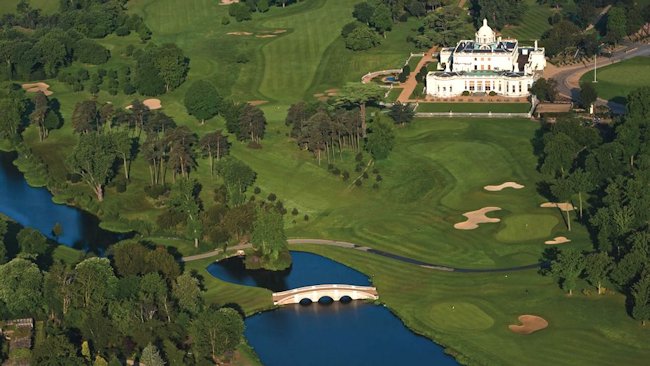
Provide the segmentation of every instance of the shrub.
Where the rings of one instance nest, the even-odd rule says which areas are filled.
[[[334,168],[331,172],[332,174],[337,176],[340,175],[341,172],[340,171],[338,168]]]
[[[348,171],[343,171],[342,176],[343,180],[345,181],[349,180],[350,175]]]
[[[184,214],[177,211],[171,210],[167,210],[162,213],[156,218],[156,223],[158,227],[162,230],[168,229],[172,229],[180,224],[185,222],[188,216]]]
[[[374,174],[378,174],[379,172],[380,171],[376,168],[373,168],[372,173]]]
[[[491,96],[495,96],[498,94],[494,91],[490,91],[488,95]]]
[[[298,208],[293,208],[291,212],[291,213],[293,216],[297,216],[299,212],[297,209]]]
[[[222,25],[226,25],[230,24],[230,17],[226,16],[222,17],[221,23]]]
[[[366,172],[365,171],[362,175],[363,178],[366,179],[368,178],[368,173]]]
[[[363,168],[363,166],[359,164],[358,163],[355,167],[355,172],[361,172]]]
[[[469,96],[470,94],[470,92],[466,90],[464,91],[463,91],[461,95],[464,96]]]
[[[157,199],[161,196],[166,195],[169,191],[169,190],[168,186],[159,185],[155,185],[151,186],[145,186],[144,189],[145,195],[153,199]]]
[[[357,162],[361,162],[363,159],[363,154],[361,153],[357,153],[355,156],[355,161]]]
[[[272,193],[270,193],[267,198],[268,200],[272,202],[276,200],[277,198],[276,194]]]
[[[304,221],[308,221],[309,219],[309,215],[305,214],[304,217]]]
[[[382,175],[376,175],[376,182],[380,182],[384,179],[380,176]]]
[[[258,194],[261,193],[261,189],[260,188],[256,186],[253,191],[254,194]]]
[[[361,186],[362,184],[362,180],[360,179],[356,179],[358,180],[355,180],[354,184],[357,186]]]
[[[245,64],[249,62],[250,60],[250,59],[247,53],[241,52],[243,53],[239,53],[236,57],[236,62],[241,64]]]
[[[125,48],[126,56],[128,56],[129,57],[133,55],[135,48],[132,44],[128,44],[130,45],[127,45],[126,50]]]
[[[229,16],[234,17],[237,22],[241,22],[247,20],[252,20],[251,12],[248,6],[243,3],[235,3],[230,5],[229,6]]]

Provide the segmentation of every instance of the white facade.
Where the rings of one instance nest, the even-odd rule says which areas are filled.
[[[465,91],[472,93],[489,93],[493,91],[500,95],[512,97],[528,96],[530,88],[546,66],[546,61],[543,48],[537,47],[537,41],[533,47],[520,47],[517,40],[497,38],[494,32],[484,19],[483,26],[476,32],[474,40],[461,40],[456,47],[441,49],[439,56],[438,72],[429,72],[426,78],[426,94],[437,97],[448,97],[461,95]]]

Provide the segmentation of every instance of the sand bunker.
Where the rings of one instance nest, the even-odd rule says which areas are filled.
[[[32,83],[22,84],[22,88],[27,92],[35,93],[38,92],[42,92],[44,95],[49,96],[53,94],[53,92],[49,90],[50,86],[50,85],[47,84],[42,82],[37,82],[39,83]]]
[[[474,211],[464,213],[463,216],[467,217],[467,220],[463,222],[457,223],[454,226],[455,229],[464,230],[472,230],[477,228],[480,226],[477,224],[488,223],[493,223],[500,222],[500,218],[490,218],[486,216],[486,213],[501,210],[501,208],[497,207],[484,207],[484,208]]]
[[[287,30],[285,29],[277,29],[272,32],[274,34],[281,34],[287,32]]]
[[[508,325],[509,329],[515,333],[527,335],[546,328],[548,326],[548,322],[544,319],[538,316],[532,315],[522,315],[518,317],[519,322],[523,325]]]
[[[572,211],[576,209],[571,203],[557,203],[548,202],[540,204],[540,207],[547,208],[560,208],[560,210],[565,211]]]
[[[247,103],[253,106],[256,106],[268,103],[268,101],[266,100],[251,100],[247,102]]]
[[[238,0],[220,0],[220,5],[229,5],[234,3],[238,3],[240,1]]]
[[[484,186],[484,189],[488,191],[500,191],[506,188],[520,189],[524,188],[524,185],[518,184],[519,183],[508,181],[510,182],[506,182],[499,185],[490,185]]]
[[[563,236],[558,236],[560,237],[555,237],[555,238],[551,240],[545,241],[545,244],[550,245],[564,244],[565,243],[571,242],[571,240]]]
[[[153,98],[155,99],[147,99],[143,101],[142,100],[142,104],[146,106],[151,110],[155,110],[160,109],[162,108],[161,101],[158,99]],[[131,109],[133,105],[129,105],[124,109]]]
[[[229,32],[225,34],[229,35],[242,36],[246,36],[253,35],[253,33],[249,32]]]
[[[259,38],[270,38],[277,37],[277,35],[273,34],[260,34],[262,35],[257,35],[254,37]]]

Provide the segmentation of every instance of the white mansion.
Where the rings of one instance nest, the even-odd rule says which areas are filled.
[[[544,48],[538,48],[536,40],[534,47],[519,47],[518,40],[497,38],[494,32],[487,24],[484,18],[483,25],[475,35],[475,40],[460,40],[456,47],[444,48],[440,51],[438,67],[438,71],[428,73],[426,79],[426,93],[431,96],[438,97],[448,97],[461,95],[465,91],[472,93],[489,93],[493,91],[499,95],[510,97],[517,97],[528,96],[529,89],[542,72],[546,65]]]

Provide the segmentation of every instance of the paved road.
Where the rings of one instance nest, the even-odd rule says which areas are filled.
[[[558,83],[558,90],[560,94],[575,101],[579,101],[579,82],[581,77],[586,73],[594,69],[594,63],[587,63],[557,68],[550,77],[554,78]],[[638,56],[650,56],[650,44],[631,43],[626,45],[621,49],[613,54],[612,57],[599,57],[597,61],[597,66],[600,67],[619,62],[623,60]],[[599,99],[596,105],[606,105],[612,109],[617,114],[623,114],[625,111],[625,106],[620,104],[607,101],[603,99]]]
[[[537,263],[526,265],[506,268],[474,269],[452,267],[426,262],[376,249],[361,245],[349,242],[324,239],[297,238],[295,239],[288,239],[288,244],[311,244],[331,246],[367,252],[403,262],[434,270],[448,272],[477,273],[506,272],[539,268],[541,264]],[[184,257],[180,260],[186,262],[194,261],[214,257],[222,253],[223,249],[216,249],[217,250],[190,256]],[[248,243],[244,244],[239,244],[227,249],[234,251],[251,248],[251,244]]]

